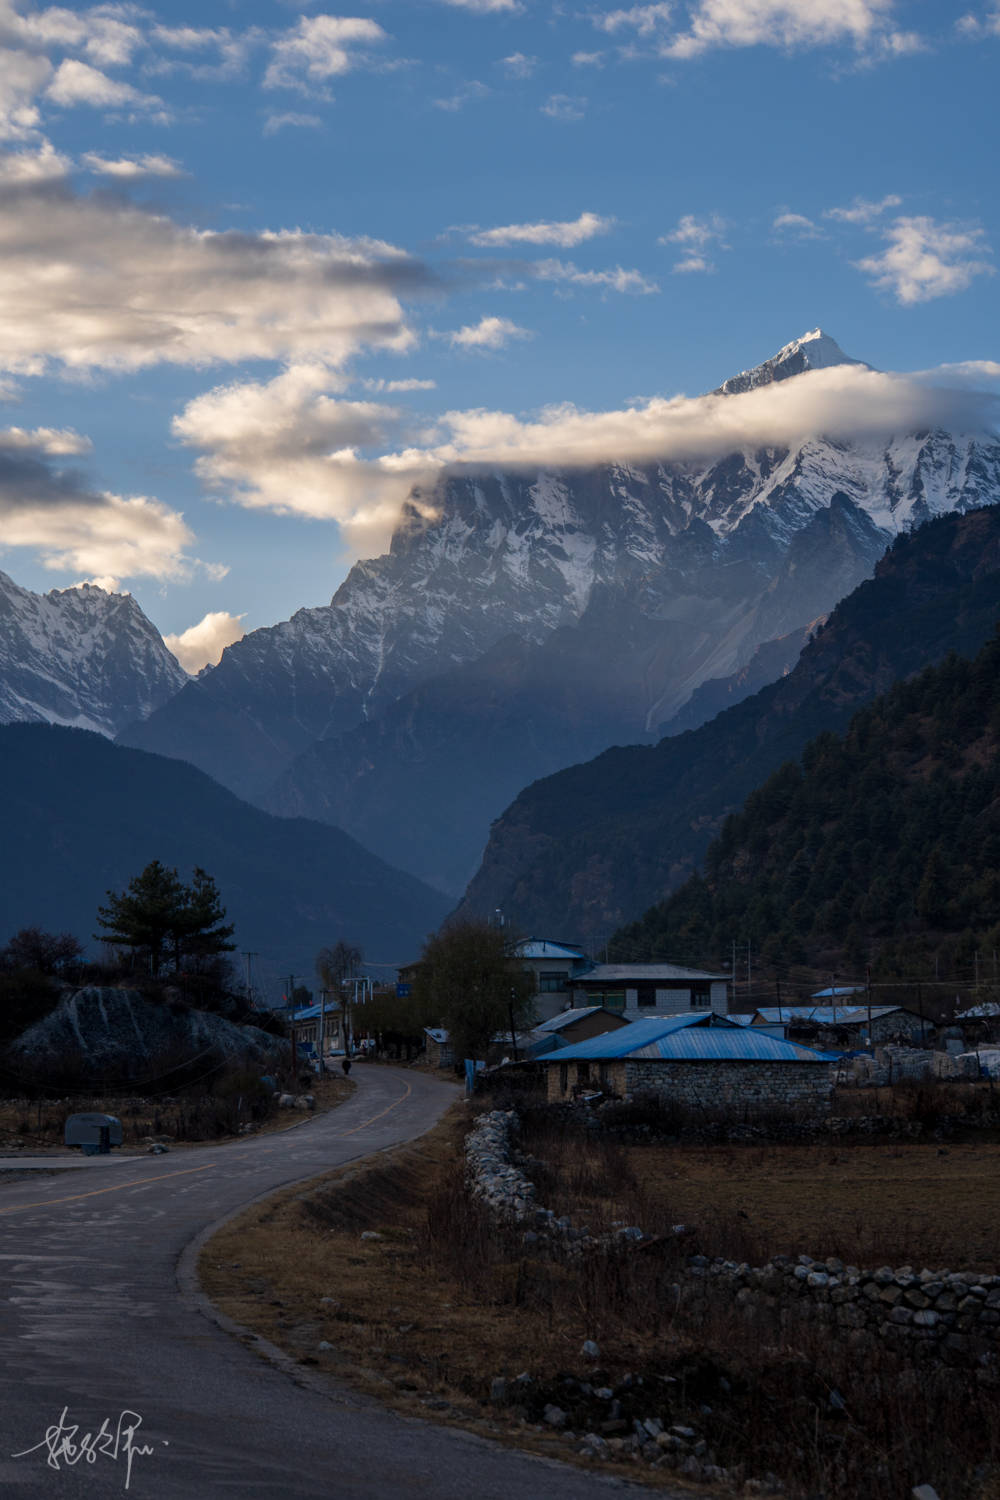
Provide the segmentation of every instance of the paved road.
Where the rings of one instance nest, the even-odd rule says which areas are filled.
[[[275,1367],[208,1319],[192,1273],[200,1239],[241,1206],[282,1186],[418,1136],[432,1125],[455,1095],[451,1087],[425,1075],[378,1067],[358,1067],[356,1094],[337,1110],[282,1134],[142,1159],[106,1178],[88,1173],[26,1178],[0,1185],[0,1493],[7,1499],[105,1500],[127,1494],[141,1500],[204,1500],[213,1496],[253,1500],[528,1500],[594,1500],[638,1487],[506,1450],[473,1436],[395,1414],[332,1380]],[[130,1463],[125,1439],[114,1458],[107,1450],[71,1465],[59,1454],[63,1409],[80,1434],[116,1428],[121,1412],[135,1412],[141,1419]],[[43,1441],[51,1428],[52,1464]]]

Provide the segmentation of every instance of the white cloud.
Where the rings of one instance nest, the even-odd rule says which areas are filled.
[[[437,388],[437,383],[434,379],[406,378],[391,380],[380,378],[366,378],[361,383],[365,389],[379,393],[402,393],[416,391],[432,390]]]
[[[282,128],[319,128],[322,122],[319,116],[300,112],[285,112],[281,113],[271,113],[267,116],[263,129],[263,135],[268,136],[276,135]]]
[[[27,452],[47,457],[78,456],[92,452],[91,440],[71,429],[57,429],[47,428],[27,429],[13,427],[0,431],[0,448],[7,453],[18,451]]]
[[[702,255],[694,253],[675,263],[672,269],[672,274],[713,273],[716,267]]]
[[[397,294],[426,285],[428,274],[396,248],[383,243],[301,232],[202,231],[126,202],[76,194],[68,184],[29,178],[30,154],[5,158],[13,173],[0,175],[0,372],[37,375],[54,363],[69,368],[137,369],[163,362],[196,366],[240,360],[318,357],[336,364],[364,346],[406,348],[413,341]],[[51,157],[38,152],[39,170],[54,171]]]
[[[729,248],[724,239],[725,221],[717,215],[702,217],[694,215],[683,215],[674,230],[660,237],[657,243],[664,246],[673,244],[679,246],[688,253],[672,267],[673,274],[709,273],[715,270],[706,253],[710,245],[724,250]]]
[[[176,161],[164,155],[147,154],[134,158],[125,157],[116,159],[105,158],[94,152],[86,152],[82,159],[92,172],[113,177],[122,180],[129,180],[153,176],[167,178],[177,178],[187,175]]]
[[[689,5],[689,29],[673,37],[663,48],[664,55],[680,59],[696,56],[714,48],[764,45],[791,49],[848,43],[863,52],[873,49],[886,53],[913,51],[920,40],[911,33],[899,33],[889,24],[895,0],[794,0],[699,0]]]
[[[243,616],[234,616],[226,612],[208,612],[197,624],[178,634],[168,634],[163,637],[164,643],[187,672],[194,675],[207,665],[217,665],[225,648],[242,638],[245,633],[242,623]]]
[[[449,112],[458,112],[470,103],[479,101],[490,95],[492,91],[488,86],[477,80],[469,80],[460,87],[453,95],[446,97],[440,97],[433,100],[434,107]]]
[[[366,56],[354,49],[359,45],[383,43],[388,36],[377,22],[364,18],[321,15],[309,18],[300,16],[298,24],[274,43],[272,59],[263,79],[265,88],[287,88],[307,92],[322,88],[331,77],[344,74],[364,61]]]
[[[518,326],[512,320],[495,316],[484,316],[478,324],[465,326],[447,335],[448,340],[452,346],[465,349],[499,349],[506,346],[512,339],[529,339],[534,336],[531,331]]]
[[[926,216],[899,217],[882,233],[889,246],[879,255],[866,257],[854,264],[874,279],[875,285],[892,292],[902,305],[911,305],[964,291],[976,276],[994,274],[994,265],[981,257],[992,252],[985,243],[983,230],[950,222],[940,222]]]
[[[126,5],[104,4],[77,13],[57,6],[20,17],[8,1],[3,7],[4,29],[8,29],[25,44],[84,52],[102,67],[125,66],[144,44],[143,32],[132,21],[138,13]]]
[[[509,77],[523,79],[530,77],[536,70],[539,60],[537,56],[517,52],[502,59],[502,66]]]
[[[890,194],[879,200],[867,200],[857,197],[849,207],[835,207],[824,211],[824,217],[840,222],[866,224],[881,216],[887,209],[899,207],[903,201],[898,195]]]
[[[823,237],[823,231],[808,217],[798,213],[786,211],[776,216],[772,222],[772,228],[778,232],[790,234],[799,239],[817,239]]]
[[[549,96],[546,102],[540,106],[540,111],[551,118],[563,122],[575,122],[583,119],[588,102],[586,98],[574,97],[565,94],[557,93]]]
[[[646,295],[657,293],[660,289],[657,283],[636,270],[628,270],[618,267],[601,271],[583,271],[572,262],[561,261],[555,258],[540,261],[531,268],[540,280],[564,282],[574,285],[600,288],[621,293]]]
[[[970,13],[964,15],[955,23],[957,32],[962,36],[972,40],[985,36],[1000,36],[1000,6],[980,16]]]
[[[636,4],[630,8],[617,10],[593,17],[596,28],[612,34],[625,30],[630,30],[645,38],[660,34],[672,19],[673,5],[669,3]]]
[[[53,71],[52,64],[44,56],[34,56],[25,51],[2,47],[0,51],[0,138],[11,140],[27,140],[37,133],[41,122],[41,115],[35,101],[50,79]]]
[[[586,210],[575,221],[543,221],[502,226],[486,230],[479,230],[469,235],[470,241],[477,246],[490,247],[504,246],[519,243],[542,245],[556,245],[563,248],[572,247],[611,230],[615,223],[614,217],[605,217]]]
[[[567,467],[615,461],[703,462],[736,450],[791,446],[820,433],[836,438],[884,436],[942,425],[956,431],[981,431],[995,424],[1000,399],[967,383],[990,372],[994,381],[1000,368],[990,363],[954,375],[896,376],[849,365],[814,371],[736,396],[650,398],[618,411],[590,412],[565,404],[529,417],[485,409],[447,411],[414,445],[387,452],[384,439],[402,424],[402,414],[390,408],[335,400],[328,395],[321,369],[292,370],[266,385],[230,386],[194,401],[174,423],[178,437],[200,450],[199,473],[243,504],[339,521],[351,541],[367,554],[384,545],[414,484],[421,487],[417,503],[433,514],[435,482],[444,468],[461,464],[473,469]]]
[[[711,244],[723,241],[725,223],[717,214],[703,218],[693,215],[684,215],[678,222],[676,229],[662,236],[658,241],[661,245],[674,244],[701,250]]]
[[[592,52],[584,51],[577,51],[571,55],[571,63],[576,67],[603,67],[604,55],[601,51]]]
[[[488,14],[503,13],[514,14],[522,12],[524,7],[520,0],[442,0],[446,4],[458,8],[481,14]]]
[[[61,107],[86,106],[96,108],[129,107],[145,111],[155,111],[164,119],[167,114],[163,102],[158,96],[144,94],[129,84],[109,78],[105,73],[78,59],[65,59],[59,66],[45,91],[46,97]]]
[[[363,458],[357,450],[385,445],[388,435],[398,429],[400,414],[396,409],[373,402],[336,400],[337,378],[319,364],[295,365],[267,383],[237,383],[217,388],[193,400],[174,420],[173,431],[182,442],[201,451],[195,469],[207,485],[246,506],[337,522],[359,551],[371,556],[386,546],[410,484],[421,475],[432,475],[436,466],[418,456],[413,462],[391,455],[375,460]]]
[[[112,579],[143,576],[167,580],[187,577],[198,562],[187,553],[194,539],[182,516],[150,497],[127,497],[91,489],[77,473],[56,467],[55,459],[88,452],[89,442],[78,434],[46,429],[29,432],[18,428],[0,431],[0,537],[3,549],[28,548],[50,569]]]

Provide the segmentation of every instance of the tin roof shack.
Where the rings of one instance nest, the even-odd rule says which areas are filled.
[[[448,1032],[442,1028],[425,1028],[424,1033],[425,1038],[427,1059],[434,1067],[449,1068],[454,1066],[455,1059],[450,1043]]]
[[[621,1098],[639,1092],[653,1092],[666,1102],[697,1110],[726,1108],[792,1111],[818,1117],[829,1112],[837,1055],[792,1044],[749,1027],[741,1027],[721,1016],[708,1013],[645,1020],[544,1057],[549,1102],[561,1102],[592,1088]]]
[[[600,1006],[584,1006],[563,1011],[536,1026],[528,1035],[531,1043],[530,1055],[534,1057],[606,1034],[631,1024],[625,1016]]]
[[[623,1014],[630,1020],[659,1015],[674,1015],[694,1011],[726,1013],[729,975],[696,970],[668,963],[653,964],[597,964],[573,981],[574,1005],[596,1004]]]
[[[917,1013],[900,1006],[862,1006],[853,1003],[841,1006],[827,1004],[760,1008],[754,1014],[752,1026],[777,1037],[810,1045],[831,1046],[847,1050],[855,1050],[893,1041],[919,1046],[929,1041],[934,1027]]]

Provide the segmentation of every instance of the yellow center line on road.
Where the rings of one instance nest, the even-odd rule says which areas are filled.
[[[340,1133],[340,1138],[344,1138],[353,1134],[376,1121],[405,1101],[412,1091],[412,1085],[406,1082],[405,1093],[398,1099],[377,1114],[350,1130]]]
[[[135,1185],[145,1185],[181,1175],[189,1175],[207,1170],[215,1166],[214,1162],[192,1169],[184,1169],[145,1179],[137,1179],[131,1182],[114,1184],[113,1186],[59,1198],[33,1202],[0,1209],[0,1215],[8,1214],[36,1207],[47,1207],[123,1190]]]
[[[37,1207],[48,1207],[124,1190],[133,1186],[156,1182],[181,1175],[189,1175],[211,1169],[217,1163],[209,1163],[193,1169],[184,1169],[144,1179],[137,1179],[127,1183],[118,1183],[108,1187],[49,1200],[41,1200],[0,1209],[0,1216]],[[395,1101],[375,1115],[367,1119],[349,1131],[342,1132],[338,1138],[346,1138],[374,1123],[406,1100],[412,1094],[412,1085],[407,1082],[404,1093]],[[263,1151],[271,1151],[273,1147],[263,1147]]]

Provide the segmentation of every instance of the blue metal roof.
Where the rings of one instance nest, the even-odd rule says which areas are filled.
[[[743,1031],[724,1016],[704,1011],[634,1021],[627,1025],[560,1049],[559,1061],[577,1058],[584,1060],[623,1057],[670,1034],[695,1028],[713,1029],[717,1028],[737,1032]]]
[[[645,1020],[561,1049],[550,1059],[561,1063],[574,1060],[593,1061],[633,1058],[672,1060],[815,1061],[828,1063],[838,1060],[840,1053],[825,1052],[784,1041],[759,1030],[736,1024],[726,1017],[710,1013],[692,1016],[679,1016]]]
[[[833,1063],[839,1060],[840,1053],[824,1052],[780,1039],[763,1032],[744,1027],[731,1029],[689,1029],[671,1034],[628,1054],[631,1058],[674,1060],[813,1062]]]
[[[781,1024],[799,1021],[808,1021],[820,1025],[858,1024],[861,1019],[867,1020],[868,1007],[846,1006],[800,1006],[762,1007],[755,1012],[755,1019],[768,1024]],[[870,1011],[873,1018],[900,1009],[894,1006],[873,1006]]]
[[[296,1022],[306,1021],[319,1018],[320,1012],[320,1003],[316,1002],[310,1006],[294,1011],[292,1019]],[[327,1002],[325,1006],[325,1015],[339,1014],[340,1007],[338,1003]]]
[[[866,986],[860,985],[855,986],[829,987],[813,993],[812,999],[831,999],[843,995],[851,995],[859,993],[864,993]]]

